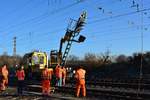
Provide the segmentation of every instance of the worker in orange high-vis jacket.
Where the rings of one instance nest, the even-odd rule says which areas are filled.
[[[8,73],[7,65],[5,63],[2,67],[1,72],[2,77],[1,82],[1,89],[2,91],[6,90],[6,86],[8,85],[8,77],[9,71]]]
[[[55,81],[56,84],[54,85],[58,86],[58,81],[59,77],[58,79],[59,75],[59,71],[58,73],[59,69],[59,65],[60,67],[59,63],[55,68],[55,72],[56,82]]]
[[[49,68],[48,71],[48,75],[50,83],[49,89],[50,93],[52,91],[51,88],[51,84],[53,72],[53,68]]]
[[[76,81],[76,97],[79,97],[80,91],[81,88],[82,90],[82,96],[85,97],[86,96],[86,92],[85,81],[85,77],[86,71],[83,69],[82,69],[81,65],[79,68],[78,66],[78,70],[77,68],[75,75]]]
[[[23,65],[21,66],[20,66],[16,72],[16,76],[18,80],[17,84],[18,88],[17,90],[18,94],[18,95],[22,95],[23,91],[24,83],[25,76],[24,67]]]
[[[56,80],[57,82],[56,81],[56,86],[57,86],[61,87],[62,85],[62,73],[63,71],[60,65],[58,64],[55,69]]]
[[[45,66],[45,68],[42,72],[42,94],[45,95],[49,95],[50,93],[50,81],[52,77],[53,70],[51,68],[51,70],[47,68],[49,67]]]
[[[66,69],[63,65],[62,72],[62,85],[65,86],[66,74]]]

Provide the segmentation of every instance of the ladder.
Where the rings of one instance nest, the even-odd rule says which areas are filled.
[[[76,35],[76,33],[71,31],[69,31],[73,33],[72,34],[70,38],[67,42],[67,45],[64,52],[62,59],[61,65],[64,66],[68,55],[71,48],[72,44],[73,41],[72,41]]]
[[[61,40],[61,42],[59,52],[60,55],[61,53],[62,49],[62,45],[66,40],[67,43],[64,53],[61,59],[61,64],[60,62],[61,66],[64,66],[66,62],[66,60],[72,45],[72,41],[73,42],[75,37],[77,37],[82,29],[83,26],[85,22],[86,16],[86,12],[83,12],[80,16],[78,20],[77,21],[75,20],[71,20],[71,21],[68,26],[65,36],[70,38],[64,39],[63,43]],[[73,23],[74,22],[76,23]]]

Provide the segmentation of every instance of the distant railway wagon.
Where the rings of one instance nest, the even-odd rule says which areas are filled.
[[[28,67],[25,67],[29,70],[27,71],[31,71],[33,73],[34,72],[38,72],[43,69],[44,69],[45,65],[48,65],[48,57],[46,53],[45,52],[35,51],[33,52],[32,52],[25,54],[23,58],[26,66]]]

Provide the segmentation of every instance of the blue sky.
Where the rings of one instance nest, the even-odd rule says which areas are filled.
[[[144,51],[149,51],[150,49],[149,41],[150,37],[150,0],[143,0],[143,9],[142,6],[141,0],[0,0],[0,34],[0,54],[3,54],[4,51],[11,55],[13,54],[13,37],[16,36],[17,38],[17,54],[22,55],[36,49],[37,50],[44,51],[48,53],[53,49],[59,49],[59,44],[60,40],[64,35],[70,18],[74,19],[78,19],[78,18],[82,11],[87,11],[87,16],[86,24],[84,28],[80,34],[86,36],[86,41],[81,44],[73,43],[71,50],[69,54],[71,55],[75,55],[79,57],[83,57],[85,53],[89,52],[98,54],[103,53],[108,49],[111,51],[111,55],[115,55],[124,54],[129,55],[135,52],[140,52],[141,48],[141,37],[140,39],[141,31],[141,14],[140,10],[144,9],[148,10],[143,11],[143,27],[144,41],[143,43],[144,47]],[[137,6],[133,7],[133,1],[134,1]],[[132,12],[137,12],[133,14]],[[135,11],[139,10],[139,12]]]

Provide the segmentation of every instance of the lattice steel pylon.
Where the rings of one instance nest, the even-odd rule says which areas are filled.
[[[14,37],[13,40],[13,56],[16,57],[16,37]]]

